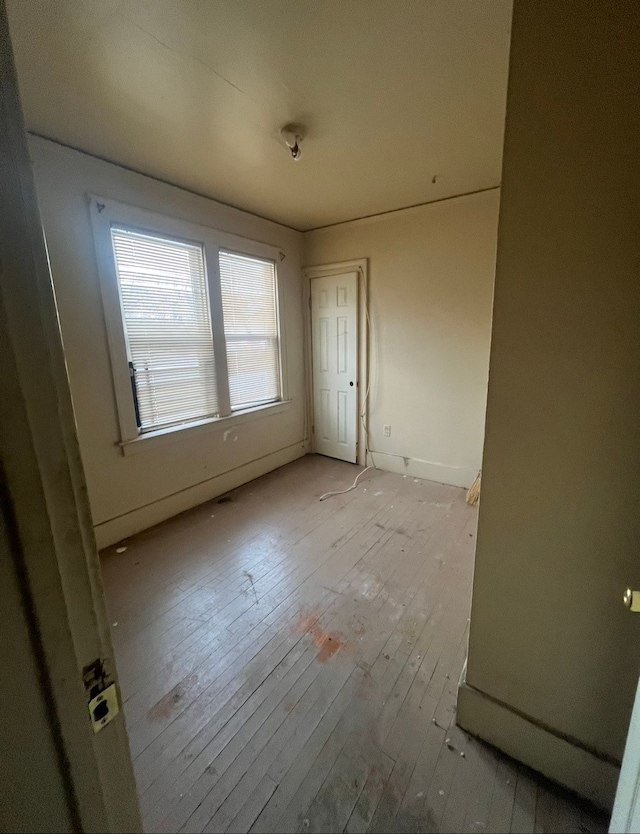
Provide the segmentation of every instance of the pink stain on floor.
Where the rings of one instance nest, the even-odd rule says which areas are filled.
[[[305,616],[301,617],[295,627],[295,631],[299,633],[309,633],[315,645],[319,651],[316,659],[323,663],[327,661],[342,648],[346,646],[347,642],[344,637],[340,632],[329,632],[324,630],[319,623],[319,612],[313,612]]]

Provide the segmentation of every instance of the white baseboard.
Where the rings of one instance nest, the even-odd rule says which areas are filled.
[[[587,799],[608,812],[612,809],[620,768],[607,761],[513,711],[506,705],[463,683],[458,690],[457,709],[457,722],[464,730],[488,742],[514,758]]]
[[[439,463],[435,463],[419,459],[381,452],[373,450],[368,452],[367,465],[375,464],[378,468],[395,473],[459,487],[470,488],[479,471],[458,467],[454,467]]]
[[[98,548],[104,548],[132,535],[155,525],[182,512],[219,496],[307,454],[307,443],[302,441],[181,491],[108,521],[95,525],[94,529]]]

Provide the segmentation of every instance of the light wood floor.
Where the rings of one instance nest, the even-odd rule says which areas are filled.
[[[146,831],[434,831],[606,831],[606,819],[503,755],[466,735],[454,725],[456,689],[465,657],[477,512],[466,505],[463,490],[378,471],[367,472],[357,490],[319,502],[320,494],[350,485],[358,468],[325,458],[310,456],[103,552],[103,573],[141,805]]]

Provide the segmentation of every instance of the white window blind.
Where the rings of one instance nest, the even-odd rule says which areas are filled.
[[[221,288],[228,367],[231,410],[235,410],[278,400],[281,396],[278,327],[275,266],[273,262],[220,250],[219,256]]]
[[[112,228],[111,232],[130,364],[135,380],[134,397],[140,432],[216,416],[218,412],[213,342],[205,266],[202,247],[188,242],[155,236],[124,228]]]

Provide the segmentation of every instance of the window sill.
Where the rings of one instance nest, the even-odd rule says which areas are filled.
[[[238,411],[228,416],[208,419],[185,425],[174,426],[139,435],[134,439],[118,443],[123,455],[127,456],[179,441],[190,439],[199,435],[213,432],[224,433],[232,430],[237,426],[256,421],[264,417],[271,416],[289,410],[292,400],[285,400]]]

